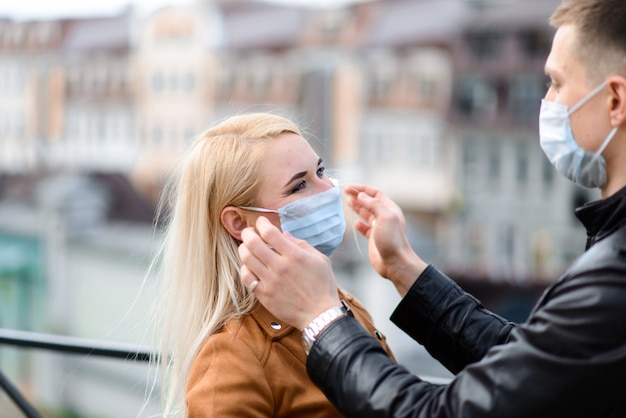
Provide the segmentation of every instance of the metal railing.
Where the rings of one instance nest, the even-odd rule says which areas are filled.
[[[49,350],[69,354],[81,354],[141,362],[149,362],[154,355],[153,351],[146,347],[120,343],[40,333],[4,329],[0,329],[0,344],[15,346],[21,348],[31,348]],[[28,418],[43,418],[41,414],[26,400],[17,387],[12,384],[0,370],[0,390],[3,390],[23,414]]]

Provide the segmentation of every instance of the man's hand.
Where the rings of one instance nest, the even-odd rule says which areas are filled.
[[[406,221],[401,209],[391,200],[380,191],[372,187],[362,185],[350,184],[345,187],[346,192],[350,197],[348,204],[362,219],[355,221],[355,228],[368,239],[368,253],[371,264],[380,275],[391,280],[402,297],[405,295],[418,276],[422,273],[427,266],[412,249],[408,240],[406,232]]]
[[[295,238],[287,233],[283,233],[262,216],[257,219],[256,228],[246,228],[242,233],[242,243],[239,247],[239,254],[243,264],[240,271],[240,277],[244,285],[253,291],[262,304],[279,319],[301,330],[305,328],[314,318],[329,308],[340,305],[336,283],[329,259],[306,242]]]

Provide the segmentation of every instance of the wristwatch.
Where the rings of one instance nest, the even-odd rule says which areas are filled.
[[[323,312],[309,323],[309,325],[302,330],[302,343],[306,354],[308,355],[314,343],[321,332],[337,319],[346,316],[354,316],[349,306],[345,300],[341,300],[342,305],[333,307]]]

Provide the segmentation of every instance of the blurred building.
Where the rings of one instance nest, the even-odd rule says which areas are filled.
[[[43,21],[0,20],[0,173],[100,172],[124,175],[153,202],[157,199],[168,172],[193,138],[215,122],[238,112],[275,111],[297,120],[333,174],[343,180],[364,182],[378,186],[402,206],[407,214],[413,245],[425,258],[458,275],[459,279],[532,282],[554,277],[581,251],[584,240],[571,208],[595,196],[557,176],[538,145],[537,109],[545,91],[543,69],[553,31],[546,20],[559,1],[382,0],[329,9],[312,9],[245,0],[200,0],[188,6],[165,7],[148,16],[138,16],[131,7],[117,16]],[[356,249],[347,242],[336,261],[349,265]]]
[[[546,88],[543,67],[554,34],[547,19],[560,0],[381,0],[328,9],[313,9],[248,0],[199,0],[188,6],[165,7],[144,17],[130,8],[115,16],[31,21],[0,20],[0,285],[0,326],[27,329],[53,329],[63,333],[99,338],[110,325],[97,314],[110,311],[117,294],[129,295],[141,285],[148,263],[154,205],[172,168],[191,141],[207,127],[228,116],[241,112],[272,111],[296,120],[333,175],[343,182],[364,182],[381,188],[405,210],[411,243],[419,254],[468,286],[519,285],[538,289],[557,276],[584,248],[585,233],[573,214],[573,208],[598,196],[561,178],[542,153],[538,139],[538,110]],[[342,276],[363,271],[364,258],[351,238],[346,240],[333,259]],[[90,385],[85,379],[67,384],[88,393]],[[79,406],[82,401],[71,396],[65,402]],[[131,342],[138,337],[119,332]],[[97,375],[107,374],[95,365]],[[375,297],[368,306],[375,310]]]

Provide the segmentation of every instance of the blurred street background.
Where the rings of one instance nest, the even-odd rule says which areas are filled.
[[[43,1],[30,10],[0,5],[0,329],[29,331],[146,346],[153,344],[149,323],[157,282],[146,272],[161,230],[154,226],[156,204],[178,158],[197,134],[226,117],[243,112],[272,111],[296,120],[339,183],[360,182],[379,187],[405,210],[412,247],[426,260],[438,266],[493,310],[513,321],[523,321],[546,285],[553,280],[584,250],[585,234],[572,212],[576,206],[599,197],[593,192],[576,187],[555,172],[538,145],[538,112],[546,81],[543,68],[554,33],[547,20],[560,0],[452,0],[290,1],[216,0],[162,1],[150,7],[140,2],[105,7],[88,0],[76,3],[76,11]],[[159,386],[147,364],[0,345],[0,370],[45,417],[147,417],[157,415]],[[350,228],[332,261],[341,286],[359,298],[369,310],[401,363],[416,374],[438,381],[451,375],[428,356],[424,349],[397,330],[388,319],[399,299],[392,285],[377,276],[367,261],[367,243]],[[21,417],[4,393],[0,393],[0,418]],[[347,212],[349,226],[355,218]]]

